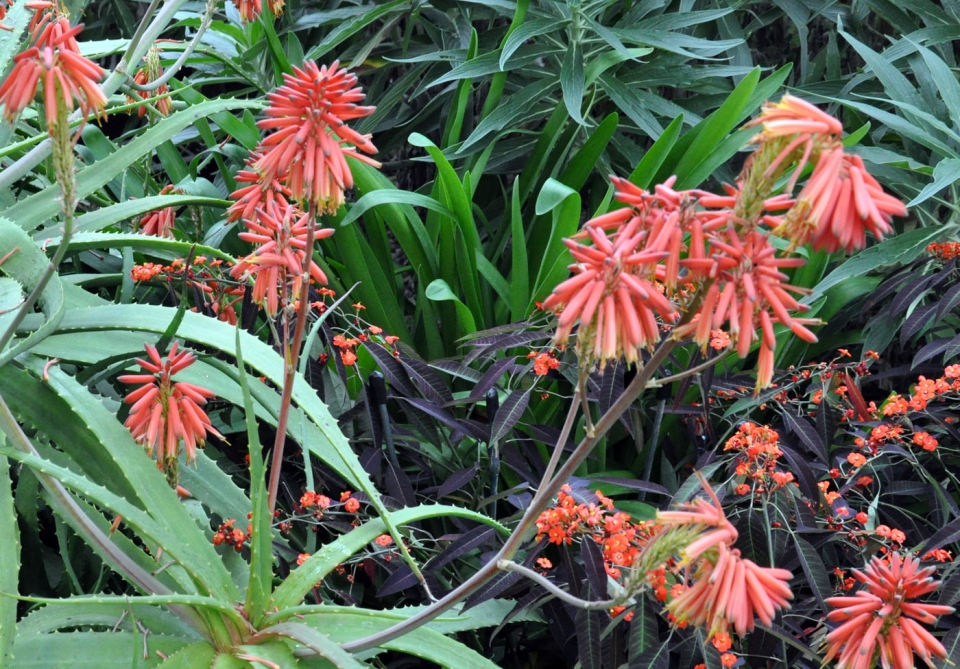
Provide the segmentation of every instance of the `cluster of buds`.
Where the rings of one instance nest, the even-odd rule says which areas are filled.
[[[262,15],[263,7],[262,0],[236,0],[235,5],[236,5],[243,23],[251,23]],[[278,16],[282,14],[285,3],[285,0],[267,0],[268,5],[274,16]]]
[[[891,232],[891,216],[907,214],[904,205],[883,191],[865,169],[861,158],[843,153],[840,122],[810,104],[788,95],[776,105],[766,105],[760,117],[748,125],[763,128],[753,141],[758,145],[734,186],[727,186],[725,196],[698,190],[675,191],[673,178],[648,192],[614,176],[615,200],[627,206],[589,220],[582,231],[566,241],[574,260],[573,276],[560,284],[542,305],[560,312],[554,345],[564,346],[578,323],[576,351],[585,369],[623,358],[631,365],[640,362],[640,352],[661,342],[661,329],[672,329],[674,339],[690,337],[703,348],[727,338],[736,341],[738,355],[745,358],[759,342],[757,391],[771,384],[776,343],[774,324],[779,323],[807,342],[817,341],[807,326],[820,322],[790,314],[807,310],[796,298],[808,291],[789,284],[784,270],[802,266],[806,261],[792,253],[797,246],[810,242],[816,248],[853,250],[865,246],[867,230],[879,239]],[[811,178],[795,199],[791,193],[806,164],[815,164]],[[790,241],[790,248],[783,253],[769,242],[770,229]],[[780,179],[789,176],[785,193],[774,194]]]
[[[212,541],[213,545],[219,545],[223,544],[234,547],[237,552],[241,551],[248,537],[247,533],[240,529],[234,528],[235,519],[229,519],[222,523],[213,536]]]
[[[179,258],[166,265],[150,262],[133,266],[130,277],[136,282],[145,282],[160,278],[170,284],[186,275],[186,279],[191,286],[196,289],[197,303],[191,310],[215,317],[220,321],[235,325],[238,321],[236,306],[243,298],[245,287],[237,284],[226,277],[222,269],[224,261],[218,258],[210,259],[205,256],[196,256],[187,270],[185,259]]]
[[[757,487],[756,492],[776,490],[795,481],[792,473],[778,470],[780,458],[783,454],[779,446],[779,434],[771,428],[744,421],[739,427],[737,431],[724,445],[724,451],[738,451],[736,470],[737,476],[752,480]],[[751,491],[752,486],[744,481],[736,486],[737,494],[745,494]]]
[[[546,376],[552,370],[557,370],[560,366],[560,362],[554,355],[553,351],[540,352],[536,351],[531,351],[527,356],[528,359],[532,359],[534,362],[533,371],[538,376]]]
[[[52,135],[58,119],[60,106],[68,113],[79,107],[85,118],[92,114],[100,115],[108,100],[98,85],[106,71],[82,55],[76,37],[83,29],[82,24],[72,27],[63,9],[55,2],[47,0],[33,0],[25,5],[36,13],[29,25],[31,47],[14,57],[14,67],[0,87],[0,102],[4,107],[4,118],[12,122],[34,98],[39,84],[42,86],[48,130]]]
[[[175,207],[165,207],[148,213],[142,217],[137,227],[139,232],[142,234],[172,239],[174,236],[173,232],[175,225],[176,211]],[[171,184],[166,186],[159,191],[158,195],[179,194],[184,194],[183,190],[176,187]]]
[[[932,254],[941,262],[947,262],[956,258],[960,257],[960,242],[944,242],[940,243],[932,243],[926,247],[926,251]]]

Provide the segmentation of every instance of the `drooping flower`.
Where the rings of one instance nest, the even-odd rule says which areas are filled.
[[[139,69],[134,77],[134,83],[144,86],[159,79],[164,74],[159,55],[160,51],[155,45],[144,58],[145,64]],[[135,91],[139,98],[146,100],[152,97],[164,95],[169,92],[168,84],[162,84],[152,91]],[[163,116],[168,116],[172,111],[172,100],[168,97],[162,97],[156,101],[154,107]],[[147,111],[147,105],[140,105],[137,109],[138,116],[143,117]],[[133,98],[128,98],[128,102],[134,102]]]
[[[345,157],[350,156],[379,168],[379,163],[361,154],[357,150],[370,154],[377,152],[368,136],[362,135],[346,125],[346,121],[367,116],[373,113],[374,107],[357,105],[364,99],[355,75],[340,68],[338,60],[328,67],[309,61],[301,68],[294,67],[294,75],[284,74],[285,84],[267,96],[270,104],[265,113],[267,118],[257,123],[261,129],[276,131],[264,139],[261,145],[262,155],[254,165],[266,183],[280,178],[289,188],[294,198],[314,204],[320,213],[335,213],[344,201],[344,190],[353,187],[353,178]]]
[[[262,14],[262,0],[235,0],[235,2],[243,23],[251,23]]]
[[[289,207],[281,220],[261,210],[256,221],[246,221],[248,231],[240,233],[240,239],[260,245],[253,252],[241,260],[230,272],[233,277],[241,281],[255,275],[252,297],[257,304],[264,305],[270,317],[276,315],[282,296],[299,295],[302,283],[302,265],[306,250],[307,226],[311,223],[308,216]],[[319,284],[327,284],[327,277],[316,263],[311,259],[309,267],[310,277]],[[334,230],[329,228],[315,230],[315,240],[333,235]]]
[[[946,659],[947,653],[942,644],[921,624],[934,624],[938,616],[950,614],[955,608],[948,606],[920,603],[914,600],[937,589],[941,583],[932,578],[936,567],[921,568],[920,560],[912,556],[891,552],[888,558],[874,557],[863,571],[854,570],[854,575],[865,587],[853,595],[827,599],[826,603],[834,609],[827,615],[828,621],[843,622],[826,636],[827,652],[824,665],[838,657],[837,669],[869,669],[878,655],[884,669],[910,669],[914,666],[913,655],[918,655],[928,666],[933,667],[933,658]]]
[[[268,5],[271,11],[275,16],[279,16],[283,14],[285,4],[285,0],[268,0]]]
[[[737,529],[729,522],[715,493],[705,480],[701,481],[712,501],[700,498],[680,505],[679,510],[658,513],[657,520],[663,528],[655,541],[672,550],[679,541],[680,566],[684,567],[682,580],[689,583],[666,607],[676,624],[690,624],[706,627],[710,636],[728,633],[731,628],[741,637],[755,628],[755,618],[769,626],[778,609],[788,609],[792,593],[787,583],[792,577],[791,572],[782,569],[763,567],[741,556],[739,550],[732,548],[738,537]]]
[[[97,83],[104,77],[104,70],[81,54],[75,36],[83,30],[82,24],[70,29],[68,20],[61,16],[52,17],[52,12],[42,12],[50,16],[37,25],[34,33],[40,32],[35,41],[35,45],[14,57],[14,67],[0,87],[0,102],[4,107],[4,118],[12,122],[35,97],[38,84],[42,84],[48,129],[52,133],[57,120],[59,101],[61,97],[67,112],[72,112],[77,105],[85,116],[101,113],[108,101]]]
[[[173,238],[173,231],[175,224],[175,207],[166,207],[150,212],[142,217],[139,223],[138,228],[139,232],[146,235],[168,238]],[[164,195],[179,192],[183,192],[171,185],[167,185],[157,194]]]
[[[144,445],[149,455],[154,455],[160,468],[175,471],[180,441],[184,445],[188,463],[196,459],[196,449],[204,445],[207,433],[223,438],[211,424],[209,418],[201,407],[214,395],[211,391],[187,382],[173,380],[174,376],[195,362],[195,356],[187,350],[178,350],[178,342],[174,342],[166,356],[161,356],[154,345],[145,344],[149,360],[135,360],[146,373],[122,375],[117,378],[122,383],[143,385],[127,395],[123,402],[133,405],[125,424],[136,441]]]
[[[8,31],[13,31],[13,28],[9,27],[2,23],[6,16],[8,9],[8,4],[7,0],[0,0],[0,29]]]

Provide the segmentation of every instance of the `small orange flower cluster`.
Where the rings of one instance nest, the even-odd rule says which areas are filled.
[[[175,223],[175,207],[166,207],[146,214],[140,221],[138,227],[140,233],[153,236],[168,238],[174,238],[173,231]],[[166,185],[157,195],[178,194],[183,194],[184,191],[172,185]]]
[[[100,114],[108,101],[98,84],[105,74],[103,69],[82,55],[76,37],[83,29],[82,25],[71,27],[68,19],[59,8],[56,2],[45,0],[33,0],[24,6],[36,12],[29,26],[31,47],[14,57],[14,67],[0,87],[0,104],[4,104],[4,118],[12,122],[35,97],[38,84],[42,82],[48,130],[51,134],[57,121],[59,100],[63,102],[67,112],[72,112],[77,105],[84,114],[84,119],[91,114]]]
[[[538,376],[546,376],[550,370],[557,370],[560,366],[560,361],[555,358],[553,351],[541,352],[531,351],[526,358],[534,360],[534,373]]]
[[[942,262],[947,262],[960,256],[960,242],[944,242],[942,243],[932,243],[926,247],[926,251],[934,255]]]
[[[934,567],[921,568],[919,559],[893,552],[886,558],[874,558],[863,571],[854,570],[855,576],[865,587],[852,596],[836,597],[825,600],[833,609],[828,615],[828,620],[842,623],[826,636],[827,652],[823,662],[825,666],[838,657],[837,669],[867,669],[873,666],[877,655],[884,667],[913,668],[913,654],[917,655],[928,665],[933,667],[932,658],[946,659],[946,648],[920,623],[933,624],[938,616],[953,613],[954,607],[911,601],[937,589],[940,583],[932,578],[936,571]]]
[[[760,426],[751,422],[740,423],[737,431],[725,444],[724,451],[736,450],[740,452],[736,468],[736,476],[751,478],[758,486],[755,492],[774,491],[794,481],[793,473],[777,470],[782,452],[778,446],[779,434],[774,430],[766,426]],[[746,494],[752,489],[748,483],[740,483],[736,488],[737,494]]]
[[[225,261],[219,258],[211,259],[201,255],[194,258],[187,274],[188,282],[197,289],[204,300],[203,304],[192,307],[192,311],[206,313],[212,312],[218,320],[234,325],[239,321],[235,307],[242,299],[246,287],[235,285],[231,282],[225,281],[221,268]],[[162,275],[168,283],[183,275],[186,270],[186,260],[179,257],[166,266],[155,263],[145,263],[141,265],[134,265],[131,271],[131,278],[137,282],[149,281]]]
[[[658,512],[657,520],[664,528],[658,536],[658,542],[668,543],[672,537],[685,537],[685,544],[681,549],[682,583],[677,585],[683,590],[666,607],[678,624],[686,623],[706,627],[710,636],[734,629],[740,637],[753,630],[756,617],[769,626],[778,609],[788,608],[793,595],[786,583],[793,575],[784,569],[762,567],[744,557],[733,546],[739,533],[726,517],[715,493],[704,480],[704,485],[711,501],[698,498],[694,502],[681,504],[678,511]]]
[[[392,335],[383,335],[383,329],[375,325],[367,325],[354,337],[348,337],[343,334],[338,334],[333,337],[332,345],[339,350],[343,364],[349,367],[357,363],[357,356],[354,349],[363,342],[377,341],[393,348],[394,357],[400,358],[400,352],[394,345],[399,341],[399,337]],[[360,322],[358,318],[355,322],[360,327]]]
[[[332,345],[340,350],[341,359],[344,365],[349,367],[356,363],[357,357],[354,348],[361,343],[358,338],[346,338],[343,334],[338,334],[333,337]]]
[[[389,546],[393,544],[393,538],[388,534],[382,534],[375,539],[374,543],[381,547],[385,547]]]
[[[190,383],[173,381],[173,377],[195,362],[195,356],[187,350],[178,350],[178,343],[174,341],[167,356],[162,357],[152,344],[144,344],[150,360],[136,359],[137,364],[149,373],[121,375],[117,378],[122,383],[143,385],[126,396],[124,402],[133,405],[125,424],[137,442],[145,446],[149,454],[156,456],[158,467],[169,472],[175,465],[181,440],[186,450],[187,461],[192,462],[196,457],[196,449],[203,446],[207,433],[223,438],[211,424],[209,418],[201,407],[215,393]]]
[[[738,356],[747,357],[755,341],[759,343],[757,391],[771,384],[776,343],[774,324],[778,322],[808,343],[817,339],[806,326],[821,322],[789,314],[809,309],[795,298],[809,291],[789,284],[784,270],[802,266],[806,260],[790,255],[797,246],[807,243],[829,250],[863,248],[868,230],[878,239],[891,232],[891,216],[907,214],[903,203],[884,193],[857,156],[845,156],[841,142],[842,128],[838,121],[808,103],[788,95],[776,105],[766,105],[760,117],[747,125],[763,127],[756,141],[760,145],[748,161],[735,186],[726,187],[726,196],[699,190],[675,191],[673,177],[648,192],[623,179],[612,177],[616,201],[628,205],[589,220],[581,231],[565,241],[575,262],[572,277],[559,284],[543,303],[544,309],[561,311],[553,344],[564,347],[578,322],[577,354],[587,369],[624,357],[629,365],[639,362],[641,349],[654,347],[661,340],[661,328],[669,330],[683,315],[685,323],[673,329],[674,340],[689,336],[705,350],[709,343],[720,349],[736,339]],[[811,178],[795,200],[791,192],[805,165],[815,163]],[[785,254],[772,245],[764,226],[791,241]],[[793,168],[786,193],[773,196],[778,180]]]
[[[360,507],[360,503],[358,499],[354,497],[352,491],[348,490],[341,493],[340,502],[344,504],[344,509],[349,513],[356,513]]]
[[[656,524],[645,522],[633,523],[629,514],[613,510],[613,501],[596,490],[598,503],[577,503],[569,486],[565,485],[558,494],[557,505],[542,512],[537,521],[537,542],[545,537],[553,544],[571,544],[576,537],[585,536],[590,537],[601,546],[607,573],[614,578],[621,578],[621,568],[633,566],[643,547],[658,530]]]
[[[924,376],[920,375],[908,400],[899,394],[895,394],[888,398],[881,408],[883,416],[895,416],[913,411],[923,411],[930,401],[936,400],[947,394],[960,391],[960,365],[951,365],[946,368],[944,376],[936,379],[928,379]]]
[[[144,58],[145,64],[139,69],[134,77],[134,83],[144,86],[159,79],[163,74],[163,69],[160,60],[160,50],[155,44]],[[172,111],[172,100],[168,97],[162,97],[155,102],[155,109],[161,116],[168,116]],[[136,95],[143,101],[154,96],[166,95],[169,91],[168,85],[164,83],[157,87],[154,92],[144,91],[135,91]],[[143,117],[147,111],[147,107],[144,103],[137,108],[138,117]],[[127,97],[127,103],[135,103],[135,98]]]
[[[327,496],[311,491],[307,491],[300,497],[300,505],[305,509],[310,509],[317,506],[317,512],[322,515],[322,511],[331,505],[331,501]]]
[[[212,541],[214,545],[219,545],[224,544],[233,546],[237,552],[241,551],[245,542],[248,538],[246,533],[239,529],[234,528],[235,519],[228,519],[217,530],[214,535]]]

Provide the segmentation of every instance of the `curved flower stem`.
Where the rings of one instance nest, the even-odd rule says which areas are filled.
[[[311,201],[308,213],[307,233],[302,264],[302,274],[299,301],[294,332],[292,341],[287,341],[289,329],[284,322],[284,379],[268,487],[268,508],[271,516],[275,510],[288,421],[301,346],[303,342],[309,306],[310,266],[313,259],[313,250],[315,238],[316,218],[316,205]]]
[[[551,478],[558,465],[563,453],[564,447],[571,433],[580,403],[578,399],[580,392],[579,385],[574,391],[574,396],[571,402],[569,410],[556,444],[550,459],[541,480],[547,480]]]
[[[673,375],[666,377],[654,380],[648,383],[647,388],[650,389],[663,387],[677,381],[694,375],[717,364],[722,361],[724,356],[716,356],[705,361],[695,366]]]
[[[589,370],[581,367],[578,376],[578,392],[582,406],[584,418],[584,422],[585,430],[588,435],[592,433],[594,429],[587,393],[587,386],[589,374]]]
[[[142,85],[130,81],[129,86],[137,91],[146,92],[154,91],[167,83],[185,64],[199,43],[203,35],[212,23],[213,17],[218,4],[216,0],[208,0],[203,16],[195,34],[178,59],[156,80]]]
[[[613,405],[594,426],[594,434],[586,436],[553,478],[545,476],[519,524],[494,558],[487,562],[472,576],[443,598],[396,625],[366,637],[341,645],[348,652],[357,652],[381,645],[429,622],[481,587],[498,572],[498,562],[512,558],[535,527],[536,520],[553,497],[587,457],[598,439],[604,436],[619,418],[642,393],[653,375],[665,361],[678,343],[669,337],[662,342],[646,364]]]
[[[510,560],[499,560],[496,567],[501,570],[518,573],[533,581],[566,603],[581,609],[590,610],[608,610],[620,605],[629,600],[632,596],[625,594],[619,597],[607,600],[593,601],[580,599],[570,594],[537,572]]]

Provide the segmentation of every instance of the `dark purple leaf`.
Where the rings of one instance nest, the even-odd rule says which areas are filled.
[[[628,669],[670,669],[670,644],[660,643],[650,648],[649,648],[639,655],[630,659],[627,665]]]
[[[653,609],[652,605],[646,597],[637,597],[637,603],[633,608],[634,617],[630,624],[630,630],[627,649],[628,653],[628,658],[631,662],[650,650],[661,646],[659,635],[659,627],[657,614]]]
[[[449,359],[440,359],[429,363],[431,367],[468,380],[475,383],[483,376],[480,372],[463,364],[458,361]]]
[[[580,664],[582,669],[602,669],[601,650],[601,636],[605,623],[605,613],[601,611],[590,611],[578,608],[575,618],[575,625],[577,637]]]
[[[390,386],[392,394],[413,397],[418,394],[404,368],[390,350],[375,342],[369,341],[363,345],[376,361]]]
[[[891,316],[899,316],[925,292],[934,278],[934,276],[925,275],[914,278],[907,283],[897,294],[892,302],[889,310]]]
[[[480,379],[472,390],[468,398],[468,402],[477,402],[483,399],[487,392],[494,387],[507,370],[516,360],[512,357],[506,357],[495,362]]]
[[[491,599],[495,598],[506,590],[522,580],[522,575],[515,572],[509,572],[493,578],[484,586],[468,598],[465,602],[462,610],[466,611],[473,607]]]
[[[821,611],[827,610],[825,599],[833,595],[828,573],[821,557],[813,545],[801,537],[795,536],[795,543],[799,560],[807,582],[811,587]]]
[[[377,597],[383,597],[397,593],[418,585],[418,579],[408,565],[404,564],[386,578],[377,593]]]
[[[807,463],[806,459],[791,448],[783,443],[783,439],[781,438],[780,448],[791,469],[796,473],[801,492],[807,497],[814,500],[818,497],[817,478],[812,471]]]
[[[464,364],[469,364],[484,355],[497,352],[506,349],[524,345],[535,341],[549,339],[553,333],[547,330],[529,331],[490,339],[486,338],[477,339],[472,342],[475,347],[464,359]]]
[[[923,543],[922,553],[923,553],[955,543],[960,539],[960,518],[956,518],[948,523],[932,535],[928,540]]]
[[[489,443],[495,444],[505,437],[521,418],[529,403],[530,397],[530,390],[518,390],[513,391],[504,401],[497,414],[490,430]]]
[[[377,478],[379,474],[382,461],[382,451],[378,448],[365,448],[360,457],[360,463],[363,469],[373,478]]]
[[[669,495],[669,491],[663,486],[655,483],[633,479],[614,477],[601,476],[599,477],[589,477],[590,481],[596,483],[605,483],[625,487],[634,490],[656,494]]]
[[[837,423],[833,411],[828,402],[824,401],[819,406],[817,411],[816,422],[817,435],[818,435],[822,444],[829,445],[833,443],[833,439],[837,429]],[[829,464],[826,457],[823,464]]]
[[[822,463],[828,463],[827,441],[822,439],[816,428],[806,416],[795,416],[787,409],[783,414],[784,422],[789,431],[795,433],[803,444],[819,457]]]
[[[560,435],[560,430],[552,426],[535,424],[524,424],[521,429],[529,434],[531,437],[547,446],[548,450],[552,450],[556,445]],[[569,436],[567,442],[564,446],[565,451],[573,450],[575,445]]]
[[[413,487],[410,480],[405,471],[397,468],[387,458],[386,463],[386,469],[384,477],[384,483],[390,495],[402,501],[404,506],[411,507],[416,505],[416,499]]]
[[[539,479],[530,467],[529,463],[524,457],[516,442],[509,442],[500,448],[500,453],[501,461],[509,467],[522,478],[529,482]]]
[[[935,357],[949,349],[957,343],[960,343],[960,335],[940,339],[925,345],[916,354],[912,362],[912,367],[915,367],[928,360]]]
[[[960,573],[955,573],[943,582],[939,589],[939,593],[937,603],[941,605],[952,606],[960,600]]]
[[[429,570],[435,572],[450,562],[463,556],[473,550],[489,543],[496,537],[495,529],[485,526],[479,526],[460,536],[445,549],[431,560],[429,564]]]
[[[960,665],[960,628],[956,627],[948,631],[940,641],[946,651],[947,655],[943,660],[937,659],[934,664],[935,669],[951,669],[956,666]]]
[[[525,330],[530,326],[526,320],[513,323],[505,324],[484,330],[475,332],[465,337],[463,341],[468,345],[485,345],[494,342],[501,337],[507,334],[515,332],[519,330]]]
[[[403,397],[405,398],[400,398],[414,407],[436,419],[448,427],[456,431],[465,432],[478,441],[484,441],[486,436],[482,427],[477,425],[470,421],[460,420],[454,417],[452,413],[424,399]]]
[[[441,499],[455,491],[465,487],[470,482],[475,478],[476,474],[480,467],[479,463],[475,463],[471,466],[460,470],[454,473],[445,481],[440,486],[436,498]]]
[[[939,322],[949,312],[954,310],[960,302],[960,281],[947,289],[937,306],[938,307],[935,316],[935,322]]]
[[[600,409],[602,414],[607,412],[611,407],[617,398],[623,393],[624,387],[624,370],[625,366],[618,361],[612,368],[608,365],[601,379],[600,387],[598,396]]]
[[[937,305],[935,304],[918,306],[905,321],[901,329],[900,342],[901,346],[905,346],[912,336],[921,330],[930,320],[933,315]]]
[[[436,371],[422,361],[409,355],[403,355],[399,359],[411,380],[416,384],[424,397],[438,404],[442,405],[453,401],[452,393]]]
[[[600,599],[605,598],[606,592],[607,575],[605,569],[603,555],[599,545],[595,541],[587,540],[581,541],[581,554],[588,583],[591,591],[595,599]]]

